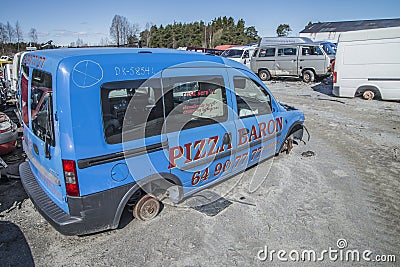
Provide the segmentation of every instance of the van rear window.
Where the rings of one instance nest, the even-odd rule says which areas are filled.
[[[122,143],[122,141],[129,141],[157,135],[161,133],[163,122],[163,105],[161,95],[161,87],[159,79],[150,79],[148,80],[137,80],[105,83],[101,87],[101,100],[103,119],[103,125],[106,142],[110,144]]]

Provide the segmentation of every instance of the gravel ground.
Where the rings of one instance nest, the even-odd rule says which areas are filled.
[[[81,237],[67,237],[56,232],[36,211],[24,192],[19,180],[0,179],[0,266],[27,266],[95,266],[264,266],[400,266],[400,102],[394,102],[336,98],[331,95],[332,84],[318,83],[308,85],[296,80],[280,80],[266,83],[278,100],[294,106],[305,112],[306,125],[311,135],[309,143],[296,145],[291,154],[279,156],[245,172],[243,176],[237,176],[203,193],[212,195],[233,187],[219,207],[218,214],[201,209],[165,206],[160,215],[150,222],[139,222],[126,215],[120,229]],[[296,251],[314,250],[319,258],[323,250],[338,250],[339,245],[344,256],[347,250],[371,251],[370,259],[375,259],[375,255],[395,255],[397,262],[382,263],[361,261],[330,260],[327,252],[321,262],[300,261],[295,263]],[[249,178],[257,171],[266,172],[270,172],[261,186],[251,194],[248,189]],[[284,250],[288,254],[280,256],[289,260],[285,263],[279,260],[276,253],[264,261],[258,259],[265,257],[266,247],[270,255],[272,250]]]

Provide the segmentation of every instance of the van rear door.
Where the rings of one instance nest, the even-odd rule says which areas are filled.
[[[53,87],[54,77],[49,73],[41,70],[33,69],[31,78],[29,83],[30,87],[28,91],[28,109],[29,127],[25,126],[25,135],[27,146],[25,150],[30,160],[32,171],[41,186],[46,192],[49,197],[60,207],[68,213],[68,207],[65,201],[65,187],[59,149],[55,145],[56,143],[54,131],[54,114]]]

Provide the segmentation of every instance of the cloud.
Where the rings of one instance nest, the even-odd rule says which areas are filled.
[[[73,31],[63,28],[56,28],[46,32],[38,32],[38,38],[39,43],[48,41],[49,39],[53,40],[56,45],[67,45],[72,42],[76,42],[78,38],[82,40],[86,43],[98,43],[101,38],[108,37],[108,32],[92,31]]]

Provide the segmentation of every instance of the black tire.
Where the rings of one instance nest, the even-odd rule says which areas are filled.
[[[259,78],[263,81],[267,81],[271,79],[271,76],[268,70],[260,70],[258,74]]]
[[[314,72],[310,70],[305,70],[303,73],[303,74],[302,78],[305,83],[307,83],[314,82],[315,78]]]

